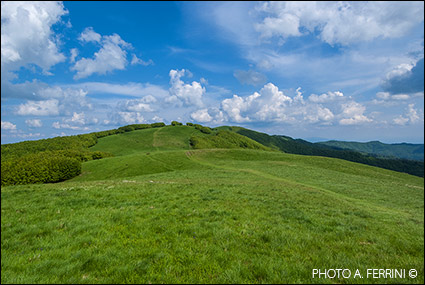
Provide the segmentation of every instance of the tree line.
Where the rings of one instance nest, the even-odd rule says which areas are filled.
[[[150,124],[137,124],[129,125],[114,129],[73,136],[67,136],[8,144],[1,145],[1,186],[24,184],[60,182],[74,177],[81,174],[81,163],[87,161],[113,156],[110,153],[98,151],[90,151],[89,148],[97,143],[98,139],[107,136],[140,129],[164,127],[166,125],[163,122]]]

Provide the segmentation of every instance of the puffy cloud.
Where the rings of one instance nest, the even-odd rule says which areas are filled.
[[[312,94],[315,96],[310,96],[308,101],[304,101],[300,88],[295,89],[296,95],[292,98],[284,94],[278,87],[271,83],[268,83],[258,92],[246,97],[240,97],[236,95],[231,98],[223,100],[221,106],[224,115],[230,120],[238,123],[251,122],[282,122],[290,124],[304,122],[310,123],[331,124],[337,116],[336,116],[332,110],[320,104],[324,103],[333,103],[337,97],[343,97],[342,92],[329,92],[319,96]],[[345,110],[345,115],[344,120],[352,114],[356,115],[359,111],[355,114],[353,109],[350,114],[348,107],[356,107],[349,105]],[[339,102],[336,106],[341,106]],[[360,120],[357,116],[355,120]]]
[[[77,61],[70,69],[77,72],[73,79],[79,79],[87,77],[95,73],[101,74],[105,74],[114,70],[124,70],[128,63],[127,58],[127,53],[125,49],[131,48],[131,44],[128,43],[121,39],[120,35],[114,34],[110,36],[103,36],[100,41],[102,45],[99,51],[95,53],[93,58],[83,58]]]
[[[135,112],[117,112],[118,116],[117,121],[118,123],[123,125],[128,124],[142,123],[145,121],[141,113]]]
[[[1,130],[16,130],[16,125],[10,122],[6,121],[1,121]]]
[[[418,114],[418,110],[414,108],[414,104],[409,104],[407,108],[405,116],[400,115],[394,119],[393,118],[393,123],[397,125],[405,125],[409,123],[410,124],[414,124],[419,122],[423,122],[423,112],[422,110],[422,114]]]
[[[260,73],[253,70],[243,71],[245,70],[236,70],[233,74],[238,80],[239,82],[243,84],[247,84],[255,86],[257,85],[264,84],[267,80],[266,76]]]
[[[406,100],[410,98],[410,96],[406,94],[398,94],[396,95],[392,95],[392,98],[395,100]]]
[[[372,122],[372,120],[364,115],[364,113],[366,109],[364,106],[359,103],[352,101],[351,102],[345,103],[341,105],[342,111],[341,115],[342,117],[339,122],[342,125],[355,125],[362,124],[370,122]]]
[[[403,126],[407,124],[409,120],[409,119],[404,117],[400,115],[401,116],[397,116],[399,117],[393,119],[393,122],[394,124]]]
[[[148,104],[151,103],[156,102],[156,99],[152,96],[147,96],[141,99],[125,100],[118,103],[118,108],[121,110],[129,112],[152,112],[154,111],[150,105]]]
[[[209,109],[202,109],[197,111],[193,113],[192,113],[190,117],[194,120],[203,123],[210,122],[214,119],[209,115],[208,110]]]
[[[5,72],[17,70],[21,67],[33,64],[42,68],[45,73],[54,65],[65,60],[65,56],[59,52],[57,41],[51,28],[55,23],[59,22],[61,17],[68,13],[61,2],[21,1],[5,1],[1,3],[1,61],[2,73]]]
[[[52,127],[58,129],[62,129],[83,130],[89,130],[89,128],[85,125],[97,124],[99,119],[95,118],[88,118],[84,112],[79,113],[75,112],[74,111],[72,117],[63,119],[61,123],[57,121],[52,124]]]
[[[410,122],[414,123],[419,121],[420,120],[420,116],[419,116],[417,111],[414,107],[414,104],[409,104],[408,106],[407,117],[408,117]]]
[[[388,92],[392,94],[408,94],[420,92],[424,91],[424,58],[418,60],[415,65],[407,64],[403,64],[398,66],[388,73],[382,85],[384,91]]]
[[[100,42],[101,39],[101,35],[95,32],[92,27],[88,27],[80,34],[79,39],[80,41],[85,42]]]
[[[400,37],[424,19],[424,2],[329,2],[307,2],[289,1],[284,2],[267,2],[256,9],[265,15],[262,21],[254,26],[263,38],[269,38],[276,36],[280,37],[284,39],[291,36],[298,36],[317,33],[321,40],[332,45],[337,44],[347,45],[362,41],[369,41],[379,37],[388,38]]]
[[[280,36],[284,37],[295,36],[300,36],[301,34],[299,31],[300,23],[300,19],[295,15],[288,13],[283,13],[276,17],[266,17],[261,24],[256,24],[256,29],[260,32],[263,37],[269,38],[273,36]]]
[[[161,122],[165,120],[163,118],[158,116],[154,116],[151,120],[151,121],[156,122]]]
[[[398,104],[401,103],[396,101],[406,101],[416,96],[421,96],[421,93],[415,93],[411,95],[405,94],[398,94],[392,95],[388,92],[379,92],[375,94],[377,99],[373,99],[371,103],[389,106]]]
[[[32,96],[40,101],[29,100],[25,103],[19,105],[15,113],[19,115],[34,115],[38,116],[59,115],[59,114],[68,115],[73,111],[80,109],[91,109],[92,105],[88,101],[86,97],[87,92],[81,89],[63,88],[58,86],[46,87],[42,86]]]
[[[342,92],[338,91],[334,91],[336,92],[328,92],[321,95],[312,94],[308,97],[308,101],[309,100],[316,103],[324,103],[333,101],[341,98],[344,96]]]
[[[238,122],[238,123],[250,121],[250,117],[242,117],[241,113],[250,109],[252,105],[255,100],[256,99],[261,96],[259,93],[255,92],[255,93],[245,98],[239,97],[237,94],[233,95],[233,98],[223,100],[221,104],[221,107],[230,119],[231,121]]]
[[[87,127],[72,125],[68,123],[61,123],[57,121],[52,123],[52,127],[56,129],[63,129],[80,130],[89,130],[89,128]]]
[[[56,99],[49,99],[51,100],[37,101],[28,101],[28,102],[24,104],[20,104],[17,109],[16,114],[25,116],[27,115],[44,116],[55,115],[59,115],[59,101]]]
[[[287,108],[288,103],[292,102],[292,98],[288,97],[281,91],[279,91],[278,87],[271,83],[267,83],[260,91],[261,99],[261,105],[260,110],[255,114],[262,120],[277,120],[284,121],[288,120],[286,106]]]
[[[308,107],[307,106],[304,116],[304,120],[305,120],[311,123],[324,122],[329,122],[333,120],[335,116],[334,115],[328,108],[320,106],[321,105],[312,105]]]
[[[184,69],[180,70],[170,70],[169,74],[170,78],[170,84],[171,86],[169,90],[170,95],[165,102],[177,104],[182,103],[187,106],[194,106],[201,107],[203,106],[202,97],[205,93],[205,88],[198,82],[194,81],[190,84],[185,84],[180,78],[187,74],[191,74],[186,70]]]
[[[25,123],[30,127],[42,127],[42,123],[40,119],[27,119],[29,120],[25,120]]]

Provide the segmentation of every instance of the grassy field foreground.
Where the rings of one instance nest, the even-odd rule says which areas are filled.
[[[69,181],[55,184],[11,186],[2,188],[1,249],[2,283],[424,283],[424,183],[423,178],[331,158],[302,156],[258,150],[224,149],[191,150],[188,135],[199,134],[190,127],[169,127],[155,130],[144,130],[102,138],[93,149],[111,152],[115,157],[83,163],[83,174]],[[417,269],[417,278],[402,278],[374,279],[365,277],[367,268],[387,269]],[[312,278],[312,269],[347,268],[354,273],[358,268],[365,278]]]

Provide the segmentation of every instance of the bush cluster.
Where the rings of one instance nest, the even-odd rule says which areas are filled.
[[[115,129],[74,136],[70,136],[58,137],[33,141],[26,141],[17,143],[1,145],[1,186],[9,185],[38,183],[57,182],[72,178],[80,174],[81,170],[81,163],[86,161],[98,159],[110,156],[112,154],[98,151],[90,151],[89,148],[97,143],[98,138],[116,134],[128,132],[141,129],[165,127],[165,123],[160,122],[151,124],[134,124],[125,126]]]
[[[44,151],[49,151],[69,149],[87,149],[97,143],[97,136],[92,133],[90,134],[78,135],[74,136],[54,137],[56,138],[43,139],[35,141],[26,141],[17,143],[1,145],[1,160],[7,160],[11,158],[17,158],[29,154],[33,154]]]
[[[173,126],[175,126],[184,125],[180,122],[176,121],[172,121],[171,124]]]
[[[58,182],[73,178],[81,173],[81,162],[77,159],[65,156],[55,152],[41,152],[36,154],[31,154],[25,155],[19,158],[14,158],[1,162],[1,186],[23,184]]]
[[[194,124],[195,129],[197,129],[203,133],[207,134],[211,134],[212,132],[211,128],[203,126],[198,124]]]

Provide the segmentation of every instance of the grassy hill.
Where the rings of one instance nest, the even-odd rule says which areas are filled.
[[[300,139],[294,139],[290,137],[279,135],[270,135],[239,127],[234,127],[224,126],[217,129],[232,131],[252,139],[261,144],[277,150],[283,151],[287,153],[319,156],[332,157],[379,167],[392,170],[403,172],[422,177],[424,176],[424,162],[420,161],[392,158],[385,158],[385,159],[358,152],[353,150],[337,148],[323,144],[310,143],[310,142]]]
[[[189,126],[168,126],[163,128],[136,130],[102,137],[88,150],[109,153],[115,156],[83,162],[81,175],[61,183],[22,185],[2,187],[1,204],[2,213],[1,226],[2,283],[389,283],[424,283],[424,178],[334,158],[291,154],[256,148],[257,144],[250,139],[215,131],[209,135]],[[367,268],[384,268],[417,269],[418,278],[375,279],[366,277]],[[312,271],[316,268],[348,268],[354,273],[358,268],[364,278],[312,279]],[[199,137],[204,148],[194,149],[190,142]],[[220,148],[228,143],[231,148]]]
[[[406,159],[424,161],[424,144],[412,144],[406,143],[392,144],[388,144],[382,143],[378,141],[373,141],[365,143],[355,142],[336,141],[332,140],[334,141],[329,141],[317,143],[317,144],[329,146],[339,149],[347,149],[357,151],[362,153],[374,155],[379,157],[390,158],[402,158]]]

